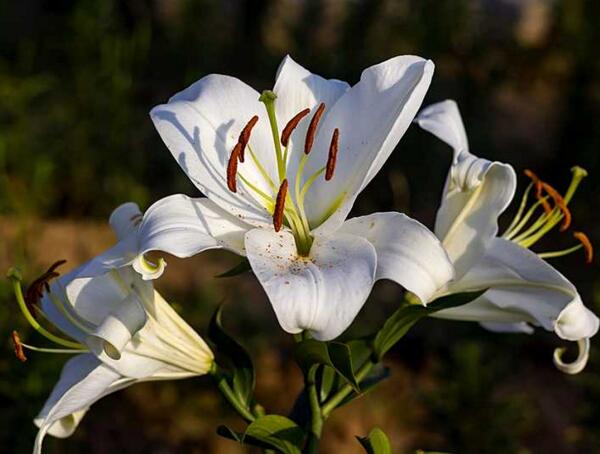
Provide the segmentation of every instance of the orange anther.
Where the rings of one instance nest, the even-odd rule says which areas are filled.
[[[239,135],[238,142],[241,146],[238,157],[240,162],[244,163],[245,153],[245,149],[249,141],[252,130],[260,118],[255,114],[249,121],[243,129]]]
[[[560,209],[564,217],[563,222],[560,228],[560,232],[567,230],[571,223],[572,217],[570,211],[567,206],[565,202],[563,197],[553,187],[546,183],[542,182],[543,189],[552,197],[555,202],[556,206]]]
[[[275,231],[279,232],[283,224],[284,213],[286,196],[287,196],[288,184],[287,179],[284,179],[279,189],[277,194],[275,207],[273,217],[273,223]]]
[[[586,263],[590,264],[593,260],[593,248],[592,244],[587,235],[582,232],[574,232],[573,235],[583,246],[585,251],[586,257]]]
[[[14,348],[15,356],[22,362],[28,361],[27,360],[27,358],[25,354],[24,355],[24,350],[18,334],[16,330],[13,330],[11,334],[11,338]]]
[[[327,163],[326,166],[325,180],[327,181],[331,180],[334,174],[335,167],[337,159],[338,149],[339,134],[339,130],[340,129],[336,128],[333,133],[332,138],[330,145]]]
[[[323,113],[325,109],[325,104],[321,103],[316,110],[310,122],[307,132],[305,142],[305,146],[304,150],[305,154],[309,154],[312,148],[314,141],[318,124]]]
[[[237,193],[237,188],[236,179],[238,163],[239,156],[242,145],[238,142],[233,149],[228,162],[227,171],[227,183],[228,189],[232,192]]]
[[[294,116],[286,125],[282,132],[281,137],[281,142],[284,147],[288,146],[289,139],[292,133],[299,123],[304,117],[310,113],[310,109],[306,108]]]

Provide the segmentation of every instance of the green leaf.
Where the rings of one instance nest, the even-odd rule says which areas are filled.
[[[357,437],[358,441],[362,444],[368,454],[391,454],[392,452],[390,443],[388,438],[386,434],[380,429],[376,427],[370,432],[368,436],[363,438]]]
[[[247,437],[257,440],[268,445],[272,448],[274,448],[285,454],[301,454],[301,450],[304,440],[304,431],[292,421],[284,416],[276,415],[265,415],[257,419],[248,426],[244,435],[243,441],[246,442]]]
[[[255,373],[251,357],[243,347],[223,329],[221,320],[222,308],[221,304],[215,312],[210,322],[208,330],[208,338],[214,343],[219,354],[228,360],[232,368],[232,377],[231,384],[234,392],[242,404],[244,404],[250,410],[255,383]]]
[[[311,366],[315,364],[319,364],[331,367],[351,385],[358,392],[359,386],[354,373],[350,349],[346,344],[335,342],[322,342],[312,339],[306,339],[297,344],[295,354],[298,362],[306,375]]]
[[[227,426],[223,425],[220,425],[217,429],[217,434],[218,434],[223,437],[234,441],[242,443],[244,435],[243,433],[240,433],[233,430]]]
[[[215,278],[223,278],[234,277],[249,271],[251,270],[250,262],[246,259],[244,259],[234,267],[223,273],[216,275]]]
[[[442,297],[425,306],[417,305],[410,305],[399,308],[385,323],[376,336],[373,345],[376,356],[380,360],[386,352],[396,344],[408,331],[408,330],[422,318],[433,314],[438,311],[460,306],[468,303],[474,300],[483,294],[486,290],[476,292],[455,294]]]
[[[332,394],[332,391],[337,389],[339,385],[338,380],[338,376],[333,368],[325,365],[320,367],[319,372],[317,376],[317,384],[319,391],[319,398],[322,403]]]

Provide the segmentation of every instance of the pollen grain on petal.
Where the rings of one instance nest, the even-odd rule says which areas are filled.
[[[281,142],[284,147],[288,147],[289,139],[292,133],[303,118],[310,113],[310,109],[306,108],[298,113],[287,123],[282,132],[281,137]]]
[[[13,330],[11,334],[11,338],[14,348],[15,356],[22,362],[28,361],[27,360],[27,358],[24,352],[24,350],[17,331]]]
[[[227,168],[227,183],[228,189],[232,192],[236,193],[237,191],[236,177],[237,173],[238,162],[241,146],[242,145],[238,142],[232,151],[229,160]]]
[[[336,128],[333,133],[332,138],[330,145],[327,163],[326,166],[325,180],[330,181],[333,177],[336,164],[339,145],[339,130],[340,129]]]
[[[313,116],[310,122],[307,132],[305,142],[305,146],[304,150],[305,154],[309,154],[312,148],[314,141],[316,133],[317,128],[322,115],[325,109],[325,103],[320,103]]]
[[[273,223],[275,231],[278,232],[280,231],[283,224],[284,213],[286,196],[287,196],[288,184],[287,179],[284,179],[281,185],[277,194],[275,207],[273,217]]]
[[[260,118],[256,115],[254,115],[242,130],[238,138],[238,142],[241,146],[238,157],[240,162],[244,163],[245,155],[245,149],[250,139],[251,134],[252,130]]]
[[[573,236],[582,244],[585,251],[586,257],[586,263],[590,264],[593,260],[593,247],[591,242],[586,234],[578,231],[573,233]]]

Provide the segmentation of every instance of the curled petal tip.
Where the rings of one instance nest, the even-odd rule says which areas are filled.
[[[589,338],[585,338],[577,341],[578,349],[578,356],[574,361],[567,363],[562,360],[562,356],[567,349],[563,347],[555,349],[553,357],[553,361],[557,369],[567,374],[573,375],[581,372],[585,367],[589,358],[590,342]]]

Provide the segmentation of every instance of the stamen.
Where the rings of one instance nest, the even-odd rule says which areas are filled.
[[[27,361],[27,357],[24,353],[23,346],[20,340],[20,338],[16,330],[12,330],[11,336],[12,342],[14,347],[15,355],[21,362],[23,362]]]
[[[44,289],[49,292],[49,287],[48,282],[52,279],[61,275],[55,270],[60,266],[67,262],[63,259],[57,261],[48,268],[49,269],[32,282],[27,289],[24,296],[25,302],[29,310],[33,312],[39,301],[43,296]]]
[[[326,167],[325,180],[328,181],[332,179],[334,173],[338,151],[339,130],[340,129],[336,128],[333,133],[332,138],[330,145],[327,163]]]
[[[289,139],[292,133],[299,123],[304,117],[310,113],[310,109],[306,108],[294,116],[287,124],[284,128],[281,135],[281,142],[284,147],[288,146]]]
[[[321,103],[316,110],[310,122],[306,135],[304,153],[308,155],[312,148],[314,141],[318,124],[323,113],[325,109],[325,104]]]
[[[256,115],[254,115],[242,130],[239,136],[238,141],[241,147],[239,154],[239,161],[243,163],[245,156],[245,149],[249,141],[252,130],[260,118]]]
[[[553,187],[546,183],[542,182],[543,189],[554,199],[556,205],[562,213],[564,217],[563,223],[560,228],[560,232],[567,230],[571,223],[572,216],[563,198]]]
[[[239,157],[242,145],[238,142],[233,149],[228,163],[227,170],[227,183],[228,189],[232,192],[236,193],[237,191],[236,177]]]
[[[542,197],[543,183],[535,173],[528,169],[524,170],[525,175],[531,179],[535,187],[536,191],[536,197],[542,205],[544,210],[548,215],[551,213],[552,209],[550,205],[547,200]]]
[[[273,223],[275,231],[279,232],[283,224],[284,213],[286,196],[287,196],[288,184],[287,179],[284,179],[280,187],[276,198],[276,202],[273,217]]]
[[[9,279],[13,282],[13,289],[18,305],[29,324],[39,333],[51,341],[60,345],[70,348],[81,348],[82,346],[80,343],[64,339],[50,332],[40,325],[30,312],[24,299],[21,286],[20,275],[15,269],[10,269],[8,275]]]
[[[580,241],[583,246],[584,249],[586,254],[586,263],[590,264],[593,260],[593,247],[591,242],[587,236],[587,235],[582,232],[574,232],[573,235],[576,239]]]

